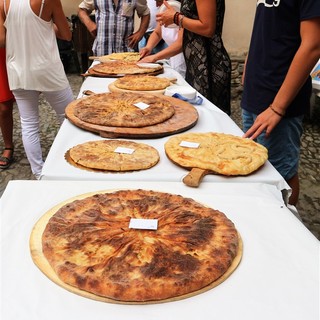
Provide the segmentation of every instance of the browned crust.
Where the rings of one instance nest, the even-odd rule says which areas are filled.
[[[69,121],[75,125],[85,130],[100,134],[100,136],[107,138],[129,138],[133,139],[150,138],[158,138],[174,134],[185,131],[193,127],[197,123],[199,115],[195,107],[189,103],[176,98],[165,96],[160,96],[164,99],[169,101],[173,105],[175,112],[171,118],[161,123],[146,127],[134,128],[107,126],[94,125],[81,120],[77,117],[74,114],[75,109],[79,102],[86,98],[77,99],[68,105],[65,110],[66,116]]]
[[[173,105],[169,101],[162,99],[158,96],[152,94],[126,93],[112,92],[114,93],[107,93],[95,94],[79,101],[74,109],[74,115],[83,121],[96,125],[122,127],[143,127],[153,125],[164,122],[173,116],[175,112]],[[141,109],[135,104],[143,103],[149,106],[145,109]]]
[[[152,68],[139,66],[136,62],[119,60],[115,60],[117,61],[113,61],[101,63],[98,64],[93,66],[92,69],[95,72],[103,74],[115,74],[113,75],[121,74],[125,75],[130,74],[151,74],[158,71],[163,70],[163,68],[160,64],[156,67]]]
[[[205,207],[191,199],[187,199],[180,196],[144,190],[122,190],[109,194],[96,194],[92,196],[79,196],[79,200],[54,208],[37,223],[30,238],[31,254],[38,267],[55,282],[71,291],[97,300],[120,303],[149,303],[169,301],[185,298],[212,288],[226,279],[239,264],[242,254],[242,242],[232,222],[221,212]],[[159,227],[157,231],[143,231],[128,229],[128,216],[134,211],[136,218],[143,212],[148,212],[148,217],[158,219]],[[89,244],[91,249],[85,254],[81,254],[77,263],[73,260],[74,254],[81,246]],[[79,209],[81,213],[76,224],[72,217]],[[103,250],[104,254],[99,255],[96,250]],[[135,203],[135,210],[128,203]],[[90,273],[90,280],[83,275]],[[100,246],[96,247],[98,238]],[[191,214],[192,207],[195,212]],[[68,252],[66,260],[66,247]]]
[[[125,171],[131,171],[149,169],[158,163],[160,157],[158,151],[154,148],[146,144],[133,142],[134,141],[116,140],[101,140],[97,141],[91,141],[80,144],[73,147],[69,150],[69,154],[70,158],[75,165],[78,166],[96,170],[109,171],[116,171],[120,172]],[[120,153],[114,152],[118,147],[131,149],[133,152],[132,154]]]
[[[187,169],[197,168],[210,171],[214,173],[230,176],[247,175],[255,171],[263,165],[268,160],[268,153],[266,148],[250,139],[246,139],[229,134],[210,132],[205,133],[185,133],[171,137],[165,144],[165,151],[168,158],[174,163]],[[181,141],[200,143],[199,148],[188,148],[180,146]]]

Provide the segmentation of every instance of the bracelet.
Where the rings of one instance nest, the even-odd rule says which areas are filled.
[[[183,23],[184,15],[181,14],[181,17],[179,21],[179,29],[183,28]]]
[[[175,12],[173,19],[173,22],[177,25],[179,25],[179,15],[182,13],[178,12]]]
[[[274,113],[281,117],[284,117],[284,114],[282,114],[273,108],[272,104],[270,104],[269,107]]]

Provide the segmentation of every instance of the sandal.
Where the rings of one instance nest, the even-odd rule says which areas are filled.
[[[11,150],[12,152],[11,151],[11,155],[10,157],[0,156],[0,161],[3,162],[4,162],[4,164],[0,164],[0,169],[7,169],[14,161],[13,152],[14,154],[14,148],[6,148],[3,150]]]

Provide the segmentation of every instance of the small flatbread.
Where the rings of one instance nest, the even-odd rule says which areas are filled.
[[[152,167],[158,163],[160,157],[158,151],[154,148],[146,144],[133,142],[134,141],[116,140],[102,140],[100,141],[91,141],[72,147],[69,151],[69,155],[74,163],[87,168],[93,169],[122,172],[125,171],[130,171],[148,169]],[[121,147],[129,150],[127,151],[132,151],[132,153],[119,152]]]
[[[153,67],[146,67],[138,65],[136,62],[120,60],[114,60],[116,61],[111,61],[97,64],[92,67],[93,71],[101,74],[114,75],[142,74],[153,73],[160,70],[163,70],[163,67],[161,65],[153,64]]]
[[[118,88],[127,90],[140,91],[146,91],[163,90],[169,86],[171,85],[171,83],[169,79],[160,77],[157,77],[149,75],[127,75],[123,77],[118,79],[114,82],[114,85]]]
[[[122,52],[120,53],[113,53],[111,54],[98,57],[98,60],[101,62],[107,62],[111,60],[119,60],[128,61],[132,61],[136,62],[140,60],[140,54],[137,52]]]

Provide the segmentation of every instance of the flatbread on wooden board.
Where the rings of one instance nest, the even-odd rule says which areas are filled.
[[[268,160],[268,153],[266,148],[250,139],[247,139],[229,134],[210,132],[206,133],[184,133],[170,138],[165,144],[165,150],[166,154],[171,161],[180,166],[190,169],[194,169],[194,172],[191,172],[185,183],[191,186],[198,186],[199,181],[206,173],[214,173],[229,176],[247,175],[255,171],[263,165]]]
[[[116,60],[116,61],[105,62],[95,65],[90,69],[96,73],[100,74],[113,75],[124,75],[147,74],[154,74],[152,73],[163,71],[163,67],[159,64],[151,64],[151,66],[146,67],[141,64],[140,65],[135,62],[129,61]]]
[[[130,190],[104,191],[80,195],[59,204],[44,214],[35,225],[30,236],[30,248],[33,261],[46,276],[60,286],[76,294],[99,301],[127,304],[144,304],[168,302],[187,298],[206,291],[225,281],[237,267],[241,260],[243,248],[241,238],[234,225],[223,213],[203,205],[189,198],[184,198],[178,195],[140,189]],[[131,229],[128,222],[132,218],[157,219],[158,225],[156,230]]]
[[[167,120],[158,124],[144,127],[134,128],[97,125],[80,120],[79,118],[75,116],[75,110],[80,102],[85,98],[81,98],[71,102],[66,108],[65,111],[66,116],[69,121],[78,127],[98,134],[102,137],[114,139],[117,138],[145,139],[154,138],[158,138],[178,133],[183,132],[195,126],[198,120],[199,116],[196,108],[188,102],[172,97],[162,95],[161,98],[169,101],[173,105],[175,112],[173,116]]]
[[[174,115],[175,109],[169,101],[153,94],[130,93],[122,92],[115,92],[111,93],[107,93],[95,94],[79,101],[74,110],[74,114],[82,121],[97,125],[123,127],[144,127],[157,124],[166,121]]]

